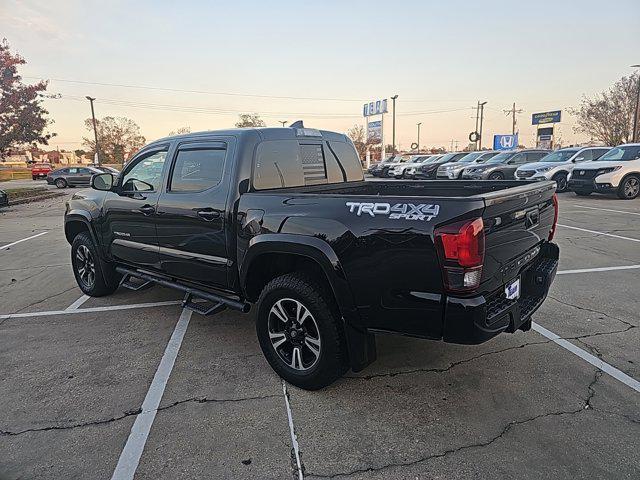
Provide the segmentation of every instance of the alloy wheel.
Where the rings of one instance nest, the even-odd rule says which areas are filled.
[[[94,257],[89,249],[86,245],[80,245],[76,251],[76,269],[80,279],[86,288],[91,289],[95,282],[95,276],[96,274]]]
[[[633,198],[639,194],[640,188],[640,182],[637,178],[633,177],[627,180],[624,186],[624,195],[628,198]]]
[[[289,298],[282,298],[274,303],[268,314],[268,332],[271,344],[278,355],[289,367],[299,371],[306,371],[314,367],[319,360],[321,351],[321,341],[318,326],[313,316],[307,307],[297,300]]]

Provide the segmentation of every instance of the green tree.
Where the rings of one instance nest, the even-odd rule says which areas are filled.
[[[264,121],[262,120],[258,114],[240,114],[238,120],[235,125],[237,128],[250,127],[265,127],[266,125]]]
[[[579,108],[575,109],[569,109],[570,113],[577,116],[577,124],[574,131],[585,133],[593,139],[612,146],[632,141],[633,117],[635,113],[635,104],[638,93],[638,72],[628,77],[623,77],[619,80],[608,90],[596,95],[591,98],[583,96]]]
[[[99,151],[99,155],[101,163],[109,163],[122,164],[126,157],[143,146],[146,141],[145,137],[141,135],[139,126],[131,119],[124,117],[114,117],[108,116],[96,121],[98,137]],[[92,135],[91,137],[83,137],[83,144],[89,151],[92,157],[95,155],[95,142]],[[85,119],[85,126],[88,131],[92,132],[93,126],[91,119]]]
[[[8,41],[5,37],[0,43],[0,159],[4,156],[9,149],[26,145],[46,144],[56,134],[47,132],[47,127],[54,122],[47,118],[48,112],[42,106],[42,92],[46,91],[48,82],[41,81],[32,85],[24,84],[18,72],[18,66],[26,64],[25,60],[19,55],[11,53]]]

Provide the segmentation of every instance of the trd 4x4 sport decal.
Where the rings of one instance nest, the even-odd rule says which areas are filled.
[[[439,212],[439,205],[423,204],[400,203],[393,205],[386,203],[374,203],[346,202],[346,206],[349,207],[350,213],[354,213],[358,216],[365,214],[375,217],[377,215],[384,215],[391,219],[421,220],[425,221],[429,221],[437,216]]]

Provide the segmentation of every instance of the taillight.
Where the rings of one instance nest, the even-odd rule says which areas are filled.
[[[549,233],[548,240],[551,241],[554,237],[556,229],[559,213],[559,208],[557,195],[555,192],[552,198],[552,199],[554,210],[554,218],[552,226]]]
[[[485,248],[485,237],[484,226],[482,218],[458,222],[436,228],[434,233],[436,245],[443,271],[443,279],[446,291],[459,292],[471,291],[478,288],[481,279]]]

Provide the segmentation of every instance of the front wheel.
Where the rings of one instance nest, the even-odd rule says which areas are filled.
[[[566,191],[568,187],[567,174],[565,173],[559,173],[552,178],[556,182],[557,186],[556,192],[562,192]]]
[[[62,189],[67,187],[67,183],[65,179],[61,178],[59,178],[55,180],[55,184],[57,188]]]
[[[634,175],[630,175],[624,179],[621,183],[618,188],[617,194],[619,198],[627,200],[635,199],[640,193],[640,177]]]
[[[112,266],[101,261],[98,255],[97,250],[89,234],[84,232],[77,235],[74,240],[71,247],[72,263],[73,272],[79,287],[86,295],[97,297],[108,295],[114,292],[118,287],[118,282],[119,276]]]
[[[262,350],[271,367],[281,378],[298,387],[309,390],[316,390],[331,384],[348,369],[346,346],[339,312],[332,295],[328,289],[308,276],[300,273],[291,273],[275,278],[266,285],[261,293],[257,306],[256,326],[258,339]]]
[[[489,180],[502,180],[504,179],[504,175],[500,172],[496,172],[491,174],[490,173]]]

